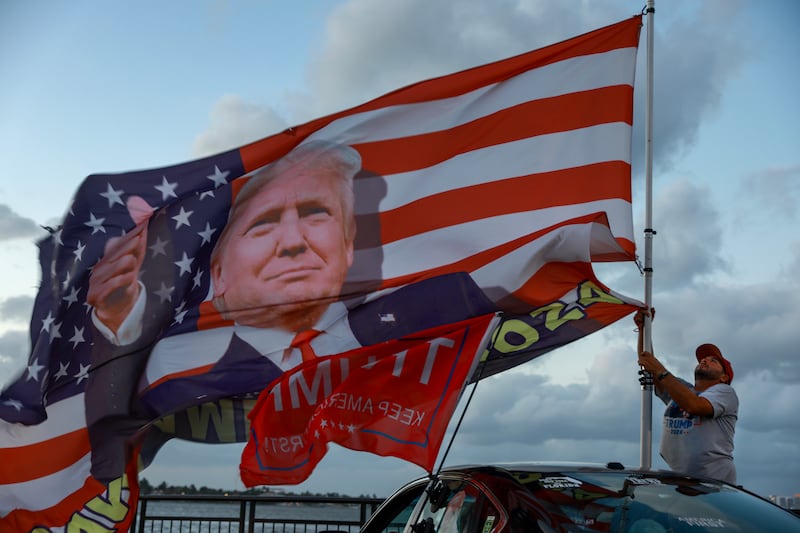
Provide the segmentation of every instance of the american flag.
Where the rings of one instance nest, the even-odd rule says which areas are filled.
[[[241,161],[235,150],[214,157],[166,168],[112,175],[92,175],[85,180],[75,196],[61,226],[39,243],[42,280],[33,311],[30,329],[32,351],[25,372],[0,394],[0,458],[0,524],[14,524],[12,530],[25,531],[44,516],[55,516],[56,523],[63,523],[76,509],[74,502],[64,502],[65,497],[74,491],[87,501],[108,491],[104,483],[94,482],[89,474],[91,452],[84,400],[89,378],[98,365],[97,356],[108,349],[107,341],[93,329],[90,317],[91,307],[86,301],[88,280],[92,266],[101,258],[108,240],[134,228],[123,199],[136,194],[158,209],[153,219],[146,270],[142,271],[142,283],[152,291],[151,319],[160,321],[159,328],[166,335],[194,328],[197,321],[185,316],[205,299],[209,290],[208,257],[230,205],[230,177],[243,174]],[[175,260],[175,245],[181,246]],[[31,427],[28,432],[16,423]]]
[[[0,396],[0,418],[10,422],[37,424],[46,418],[43,406],[82,392],[90,372],[92,347],[105,340],[93,331],[89,317],[92,309],[86,300],[91,268],[102,257],[108,240],[133,229],[134,225],[125,203],[125,197],[140,196],[157,209],[152,222],[145,270],[141,273],[144,286],[148,288],[158,309],[160,325],[164,336],[196,329],[196,320],[186,316],[206,299],[209,289],[208,259],[221,227],[225,224],[231,196],[229,180],[243,174],[243,166],[236,150],[209,158],[166,168],[118,174],[89,176],[80,187],[61,226],[39,244],[42,281],[33,311],[30,330],[32,352],[24,376],[10,385]]]
[[[495,333],[492,349],[475,379],[509,368],[600,329],[633,311],[640,304],[609,289],[594,277],[592,261],[633,261],[635,254],[631,211],[630,166],[634,72],[641,20],[638,16],[545,48],[403,88],[354,108],[323,117],[229,152],[171,167],[88,177],[78,190],[60,227],[39,244],[42,278],[31,321],[31,352],[25,372],[0,395],[0,530],[29,531],[36,525],[62,526],[77,516],[108,525],[114,518],[98,515],[84,504],[93,498],[127,500],[125,480],[100,482],[91,476],[94,418],[91,402],[84,404],[94,379],[107,371],[126,376],[124,390],[112,392],[107,408],[120,401],[120,417],[135,399],[149,348],[162,339],[223,324],[210,308],[209,257],[227,218],[234,192],[250,173],[280,158],[301,143],[322,139],[352,146],[361,156],[363,170],[355,182],[357,234],[354,265],[382,265],[377,284],[370,291],[385,291],[455,272],[467,272],[489,299],[514,310]],[[86,294],[91,269],[104,254],[108,241],[136,228],[125,202],[137,195],[155,209],[148,226],[147,255],[140,278],[147,291],[148,344],[112,353],[110,344],[94,330]],[[354,269],[347,278],[356,287],[376,281],[375,271]],[[380,314],[388,322],[391,310]]]

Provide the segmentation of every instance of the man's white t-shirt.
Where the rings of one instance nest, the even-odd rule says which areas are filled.
[[[692,416],[684,411],[665,393],[657,394],[667,405],[663,419],[660,453],[672,470],[736,483],[736,471],[733,459],[735,425],[738,417],[739,398],[731,385],[721,383],[708,388],[698,395],[710,402],[714,411],[713,417]],[[691,384],[681,381],[691,388]]]

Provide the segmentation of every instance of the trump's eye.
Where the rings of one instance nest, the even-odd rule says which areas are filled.
[[[254,219],[248,227],[246,232],[257,231],[267,231],[275,225],[279,223],[280,219],[280,213],[267,213]]]
[[[313,203],[315,204],[309,204],[303,205],[298,208],[298,213],[301,218],[309,217],[313,217],[330,216],[332,211],[326,206],[321,204]]]

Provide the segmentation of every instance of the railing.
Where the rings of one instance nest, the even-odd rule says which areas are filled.
[[[215,496],[141,495],[132,531],[142,533],[318,533],[329,531],[356,533],[383,500],[378,498],[283,496]]]

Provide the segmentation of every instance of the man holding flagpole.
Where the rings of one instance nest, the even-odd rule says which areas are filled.
[[[723,480],[732,484],[736,484],[736,470],[733,459],[735,425],[738,417],[738,397],[731,384],[734,374],[731,364],[714,344],[703,344],[697,347],[694,386],[671,374],[653,353],[644,350],[642,336],[644,327],[645,311],[638,311],[634,318],[639,330],[638,364],[655,377],[655,392],[667,406],[664,414],[660,453],[669,466],[676,471]]]

